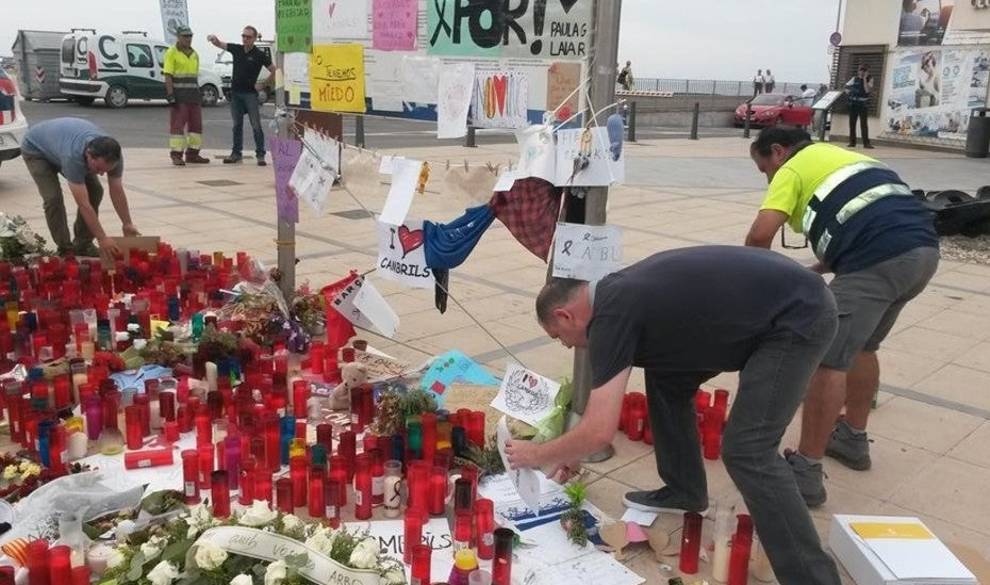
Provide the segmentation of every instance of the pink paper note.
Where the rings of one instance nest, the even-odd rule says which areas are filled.
[[[302,152],[302,143],[297,140],[289,139],[269,138],[268,143],[272,156],[276,187],[276,200],[279,217],[290,220],[294,223],[299,222],[299,215],[298,198],[288,186],[291,177]]]
[[[407,51],[415,49],[415,44],[418,25],[418,0],[374,0],[373,7],[373,49],[389,51]]]

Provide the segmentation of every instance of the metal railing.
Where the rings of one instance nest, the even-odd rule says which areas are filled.
[[[633,90],[642,91],[670,92],[676,95],[737,96],[735,97],[753,96],[754,88],[752,81],[704,80],[635,78]],[[773,93],[783,93],[797,95],[801,93],[800,86],[804,83],[776,82]],[[808,87],[817,88],[820,83],[814,82],[807,82]]]

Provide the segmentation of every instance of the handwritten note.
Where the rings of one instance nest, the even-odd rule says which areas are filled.
[[[529,424],[535,426],[553,410],[556,396],[560,389],[560,384],[528,370],[517,364],[509,364],[506,369],[499,392],[490,405],[502,412]]]
[[[478,128],[508,128],[512,129],[523,128],[527,125],[529,88],[529,80],[527,75],[520,71],[477,72],[472,100],[471,118],[474,126]]]
[[[579,129],[559,130],[556,134],[557,139],[556,154],[556,178],[554,182],[556,186],[607,186],[625,180],[625,159],[622,153],[617,161],[612,160],[607,128],[598,127],[586,130]],[[588,163],[582,168],[575,168],[575,160],[582,156]]]
[[[309,55],[305,53],[286,53],[284,58],[283,77],[285,88],[290,97],[289,101],[290,105],[299,105],[299,100],[297,96],[301,96],[301,93],[310,91],[309,68]],[[294,102],[292,98],[296,98]]]
[[[561,122],[569,118],[576,113],[579,106],[579,92],[575,91],[581,81],[581,63],[554,63],[548,68],[547,83],[547,111],[552,111],[556,108],[556,119]]]
[[[423,224],[422,220],[414,220],[406,219],[402,225],[396,226],[378,221],[378,257],[377,274],[385,279],[414,288],[433,288],[435,283],[433,272],[426,263]]]
[[[401,158],[393,160],[392,184],[380,217],[379,221],[395,226],[403,224],[410,209],[416,191],[423,165],[422,161]]]
[[[368,21],[367,0],[313,0],[313,36],[317,43],[325,43],[368,38]]]
[[[388,338],[394,337],[399,325],[399,317],[372,283],[364,278],[358,278],[338,294],[333,301],[333,305],[336,310],[355,325],[367,329],[375,329]]]
[[[299,199],[306,201],[318,216],[323,215],[330,190],[336,177],[339,165],[339,145],[334,140],[322,137],[319,133],[307,131],[304,137],[304,146],[302,154],[290,178],[289,184]]]
[[[366,112],[365,93],[364,49],[361,44],[347,44],[345,45],[315,45],[310,60],[311,107],[316,111],[362,113]]]
[[[276,33],[279,50],[287,53],[296,52],[309,52],[312,44],[312,16],[310,0],[276,0]]]
[[[299,222],[299,215],[298,198],[293,190],[289,189],[289,181],[300,158],[303,147],[301,141],[289,139],[270,138],[267,143],[272,156],[275,176],[276,198],[278,213],[278,217],[285,221]]]
[[[375,49],[390,51],[402,50],[409,51],[415,48],[418,20],[417,16],[418,4],[417,0],[374,0],[373,9],[373,45]]]
[[[579,224],[558,223],[555,235],[553,276],[588,281],[598,280],[620,269],[622,265],[622,230],[616,226],[591,226]]]
[[[440,71],[437,112],[438,120],[438,139],[464,137],[467,132],[467,119],[471,102],[475,80],[475,68],[473,63],[453,63],[442,65]]]

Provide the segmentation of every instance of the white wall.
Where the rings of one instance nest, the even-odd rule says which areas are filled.
[[[844,45],[885,45],[895,46],[897,42],[902,3],[898,0],[845,0],[842,35]]]

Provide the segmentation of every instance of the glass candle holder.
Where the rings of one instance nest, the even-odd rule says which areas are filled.
[[[732,541],[729,564],[729,574],[728,585],[746,585],[748,581],[749,567],[753,538],[753,526],[751,517],[747,514],[739,514],[737,518],[737,529]]]
[[[322,466],[312,465],[309,471],[308,485],[309,489],[307,502],[310,517],[317,519],[323,518],[326,513],[325,492],[325,468]]]
[[[308,464],[305,456],[297,456],[290,459],[290,476],[293,488],[293,502],[296,507],[301,507],[306,505],[306,483]]]
[[[494,556],[494,532],[495,528],[494,517],[494,502],[489,499],[478,499],[474,504],[474,528],[476,536],[476,546],[479,558],[485,560],[491,560]]]
[[[472,540],[473,520],[471,510],[457,510],[455,513],[455,519],[453,539],[453,548],[455,552],[459,550],[471,548]]]
[[[49,584],[56,585],[71,582],[71,551],[70,547],[63,545],[54,546],[49,549]]]
[[[500,528],[494,531],[494,558],[492,564],[492,581],[493,585],[511,585],[512,550],[515,534],[512,530],[504,528]]]
[[[355,501],[355,518],[359,520],[366,520],[371,518],[373,501],[372,494],[371,464],[370,457],[366,454],[361,454],[356,457],[354,485]]]
[[[680,551],[679,564],[679,568],[682,573],[689,574],[695,574],[698,570],[698,563],[700,550],[702,525],[703,517],[697,513],[689,512],[684,515],[681,546]]]
[[[195,450],[189,449],[181,451],[181,456],[183,468],[183,478],[184,494],[185,504],[190,505],[200,503],[199,486],[199,453]]]
[[[255,471],[255,499],[266,501],[272,508],[273,500],[273,495],[272,472],[265,466],[257,465]]]
[[[207,490],[211,489],[211,480],[214,469],[214,449],[212,444],[205,444],[197,446],[198,462],[199,486],[200,490]]]
[[[228,472],[224,470],[212,471],[211,478],[211,491],[213,503],[213,514],[218,518],[227,518],[230,514],[230,496],[228,478]]]
[[[431,567],[432,547],[426,544],[418,543],[411,546],[411,585],[429,585],[431,582]]]
[[[422,531],[426,518],[424,513],[418,509],[412,508],[406,510],[404,521],[403,562],[408,565],[412,563],[412,552],[416,544],[422,544]]]
[[[286,514],[290,514],[294,513],[295,506],[294,499],[294,488],[292,479],[286,478],[280,478],[275,482],[276,500],[276,504],[278,511]]]
[[[429,500],[428,505],[429,513],[433,516],[439,516],[445,514],[447,496],[448,480],[446,468],[434,466],[431,471],[429,482]]]
[[[393,518],[399,517],[401,509],[402,499],[402,462],[395,460],[389,460],[384,463],[384,472],[383,497],[386,517]]]
[[[331,527],[336,528],[340,526],[341,500],[341,493],[345,488],[338,479],[331,479],[324,483],[324,503],[325,509],[324,516]]]
[[[250,506],[256,498],[255,487],[255,470],[257,466],[255,459],[249,456],[242,460],[239,471],[239,492],[238,501],[241,505]]]

